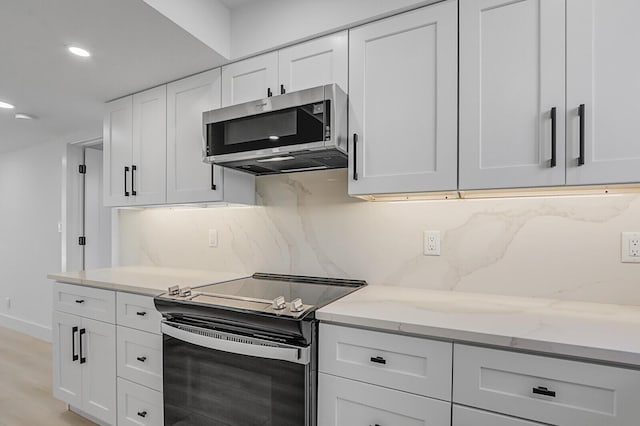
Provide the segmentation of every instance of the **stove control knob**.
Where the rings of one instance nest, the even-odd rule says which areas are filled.
[[[179,290],[179,295],[182,297],[187,297],[191,296],[192,292],[190,287],[186,287]]]
[[[279,296],[272,301],[272,306],[274,310],[283,310],[286,306],[286,302],[284,297],[283,296]]]
[[[291,312],[300,312],[304,310],[304,306],[302,300],[299,298],[295,298],[291,303],[290,308]]]
[[[176,285],[168,287],[168,294],[172,296],[178,295],[180,290],[178,285]]]

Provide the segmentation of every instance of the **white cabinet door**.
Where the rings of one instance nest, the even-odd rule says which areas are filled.
[[[131,170],[131,197],[130,204],[135,205],[160,204],[165,202],[166,184],[165,172],[166,168],[166,87],[165,85],[133,95],[133,136]]]
[[[392,425],[397,426],[450,426],[451,415],[451,403],[419,396],[330,375],[319,372],[318,387],[318,426]]]
[[[265,98],[271,95],[275,95],[279,94],[278,80],[278,52],[273,52],[227,65],[222,67],[222,107]]]
[[[81,407],[82,401],[82,371],[79,358],[79,330],[81,327],[81,318],[73,315],[58,312],[53,312],[53,391],[55,397],[69,404],[77,407]]]
[[[640,144],[638,140],[640,129],[640,57],[637,52],[640,41],[640,27],[637,22],[640,15],[640,3],[636,0],[567,0],[567,184],[590,184],[640,182]],[[579,106],[584,104],[584,164],[579,166],[580,150],[580,123]]]
[[[202,113],[209,110],[219,108],[221,92],[220,69],[216,69],[171,83],[167,87],[167,203],[176,203],[218,201],[222,200],[222,168],[203,163],[204,134],[202,120]]]
[[[455,190],[457,186],[457,1],[451,0],[362,26],[350,31],[349,78],[350,104],[349,121],[350,137],[349,194],[354,195]],[[357,135],[355,149],[353,135]]]
[[[295,45],[278,51],[279,77],[280,84],[277,89],[279,94],[335,83],[339,85],[344,92],[348,94],[348,31],[342,32]]]
[[[565,100],[565,0],[460,0],[460,36],[459,55],[460,61],[459,140],[459,188],[464,189],[550,186],[565,184],[565,150],[564,146]],[[552,147],[554,122],[556,143],[555,152]],[[553,107],[555,112],[555,120],[551,119]]]
[[[87,413],[109,424],[116,424],[116,325],[83,318],[81,330],[85,330],[85,334],[81,337],[83,349],[80,355],[85,360],[82,364],[82,409]]]
[[[540,423],[533,422],[505,416],[475,409],[454,405],[453,409],[452,426],[541,426]]]
[[[132,121],[133,97],[129,96],[107,104],[103,123],[103,138],[104,202],[105,206],[120,206],[128,204],[131,193],[130,180],[132,152]],[[127,186],[125,193],[125,181]]]

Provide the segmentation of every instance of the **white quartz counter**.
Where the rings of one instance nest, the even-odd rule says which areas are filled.
[[[640,306],[628,306],[479,294],[425,290],[421,289],[390,286],[369,286],[345,297],[319,310],[316,317],[324,321],[456,341],[498,346],[502,347],[640,366]]]
[[[78,272],[52,273],[46,276],[50,279],[61,282],[82,285],[99,288],[155,296],[167,291],[168,286],[177,285],[184,287],[189,286],[193,287],[245,277],[248,274],[203,270],[181,269],[146,266],[129,266],[112,268],[98,269]]]

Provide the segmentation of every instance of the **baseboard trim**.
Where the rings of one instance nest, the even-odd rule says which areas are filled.
[[[0,326],[2,326],[31,336],[35,338],[49,342],[52,342],[52,329],[46,326],[5,314],[0,314]]]

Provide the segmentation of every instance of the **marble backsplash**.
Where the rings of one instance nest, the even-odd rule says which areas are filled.
[[[380,284],[435,289],[640,305],[640,264],[620,263],[620,232],[640,230],[640,194],[462,200],[379,202],[367,202],[347,197],[346,170],[331,171],[271,176],[257,178],[257,207],[183,208],[156,208],[141,210],[119,210],[119,265],[150,265],[234,271],[252,273],[256,271],[364,279],[373,285]],[[442,236],[441,257],[422,255],[423,230],[440,230]],[[217,229],[219,241],[217,249],[208,247],[208,229]]]

